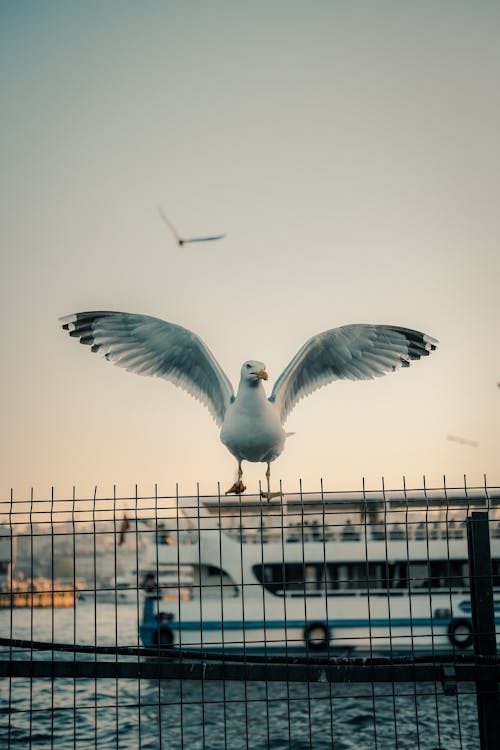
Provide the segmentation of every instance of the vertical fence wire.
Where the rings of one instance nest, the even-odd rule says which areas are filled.
[[[10,543],[9,547],[10,561],[8,567],[8,581],[7,585],[8,589],[11,593],[11,598],[14,590],[13,577],[13,561],[15,556],[14,541],[15,537],[13,532],[14,528],[13,521],[14,495],[13,487],[10,490],[10,502],[8,510],[8,528],[10,532]],[[9,710],[7,716],[7,747],[11,747],[12,730],[11,711]],[[9,634],[11,637],[14,631],[13,622],[13,608],[11,599],[11,605],[9,608]],[[12,680],[8,680],[8,695],[7,699],[9,708],[13,705]],[[13,660],[13,649],[11,645],[8,648],[8,658]]]
[[[431,558],[430,550],[429,527],[429,496],[427,490],[427,484],[425,476],[423,478],[423,493],[425,500],[425,516],[424,520],[426,553],[428,564],[430,580],[432,581]],[[435,651],[433,607],[432,596],[432,586],[429,586],[429,609],[431,614],[430,623],[431,647],[431,654],[433,663],[435,663]],[[438,742],[438,747],[441,743],[439,713],[439,703],[437,689],[437,685],[433,686],[434,699],[433,706],[435,710],[436,720],[436,731]],[[450,561],[449,551],[447,549],[446,559]],[[411,604],[411,595],[410,602]],[[410,586],[410,578],[409,583]]]
[[[406,562],[408,572],[406,584],[406,588],[408,595],[410,624],[409,627],[409,638],[411,655],[414,655],[415,647],[413,617],[413,607],[411,593],[411,578],[409,573],[410,563],[410,543],[411,527],[409,523],[409,509],[405,475],[402,479],[403,497],[405,502],[404,515],[404,526]],[[413,683],[413,696],[415,716],[416,747],[420,750],[421,745],[420,741],[419,718],[419,709],[417,697],[417,684]],[[426,529],[428,519],[426,507]]]
[[[366,562],[367,592],[367,608],[368,622],[369,644],[369,653],[370,659],[374,657],[372,631],[372,601],[370,588],[369,565],[368,539],[367,520],[368,513],[365,509],[364,520],[364,551]],[[372,682],[369,689],[371,700],[371,709],[373,713],[373,744],[374,750],[378,748],[377,734],[376,707],[375,686]],[[368,508],[369,501],[365,484],[365,479],[363,476],[362,481],[362,495],[364,508]],[[324,556],[326,561],[326,549]]]

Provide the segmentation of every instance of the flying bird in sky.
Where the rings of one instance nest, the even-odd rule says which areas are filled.
[[[436,349],[437,341],[424,333],[396,326],[354,324],[328,330],[309,339],[292,359],[276,381],[270,397],[266,395],[263,384],[268,378],[265,363],[252,359],[243,362],[236,396],[229,380],[208,348],[196,334],[178,325],[150,316],[118,312],[81,312],[61,318],[63,330],[115,364],[137,374],[161,377],[179,386],[206,405],[220,429],[220,439],[238,462],[237,480],[226,493],[244,493],[242,461],[266,463],[267,493],[261,493],[268,500],[281,494],[270,491],[270,465],[283,451],[287,435],[283,426],[291,412],[300,400],[322,386],[339,379],[361,380],[374,378],[410,365],[411,360],[417,360]]]
[[[160,206],[158,209],[160,215],[162,219],[166,225],[170,230],[175,238],[178,245],[181,246],[188,243],[213,241],[221,239],[225,237],[225,234],[221,234],[210,236],[205,236],[188,238],[184,238],[180,236],[177,230],[170,220],[167,217]]]
[[[447,435],[447,439],[452,442],[456,442],[460,444],[465,445],[472,447],[478,447],[479,443],[470,439],[454,435]]]

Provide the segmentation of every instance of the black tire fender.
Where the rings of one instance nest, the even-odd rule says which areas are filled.
[[[455,648],[464,650],[471,646],[473,642],[472,625],[469,620],[461,618],[451,619],[448,628],[448,636],[451,643]]]
[[[328,648],[330,641],[330,629],[322,622],[311,622],[305,627],[303,636],[307,649],[313,651],[320,651],[325,650]]]

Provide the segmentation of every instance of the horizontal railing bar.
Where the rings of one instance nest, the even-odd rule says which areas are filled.
[[[157,680],[170,679],[283,682],[335,683],[354,682],[358,683],[431,682],[445,683],[449,678],[441,664],[388,665],[345,665],[273,664],[200,661],[163,661],[155,660],[126,662],[73,660],[67,661],[40,661],[6,660],[0,662],[0,677],[35,679],[39,678],[126,679],[146,679]],[[500,665],[456,664],[455,669],[455,682],[473,682],[479,679],[500,683]]]
[[[141,658],[170,659],[174,661],[235,663],[242,664],[279,664],[287,666],[304,665],[308,667],[360,667],[401,666],[408,667],[431,664],[435,666],[446,664],[479,666],[500,665],[500,656],[485,656],[468,653],[431,653],[385,656],[357,656],[353,657],[335,656],[326,651],[324,656],[234,654],[215,653],[198,649],[189,649],[174,647],[156,647],[152,648],[129,646],[102,646],[17,639],[0,637],[0,646],[4,649],[3,654],[8,653],[7,649],[17,650],[31,653],[40,652],[83,653],[93,655],[125,656],[135,658],[139,661]]]

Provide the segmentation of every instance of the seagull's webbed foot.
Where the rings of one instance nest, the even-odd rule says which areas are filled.
[[[234,483],[230,489],[225,492],[225,495],[232,494],[241,495],[246,489],[246,487],[241,480],[240,478],[238,481]]]
[[[267,492],[261,491],[260,495],[262,499],[267,499],[268,503],[273,499],[278,497],[282,498],[284,494],[280,491],[276,492],[270,492],[270,462],[267,462],[266,478],[267,484]]]
[[[260,495],[262,499],[266,499],[268,502],[277,497],[282,498],[284,494],[280,491],[276,492],[267,492],[261,491]]]

